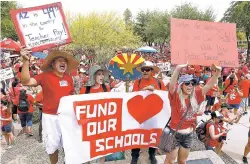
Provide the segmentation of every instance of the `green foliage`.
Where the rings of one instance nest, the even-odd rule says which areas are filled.
[[[127,8],[124,12],[123,14],[124,20],[126,27],[126,28],[131,30],[132,28],[133,22],[132,18],[133,20],[132,12]]]
[[[189,3],[187,3],[176,7],[169,12],[167,11],[140,11],[137,15],[135,20],[134,29],[135,34],[139,35],[142,39],[142,41],[146,43],[150,46],[151,46],[153,42],[162,45],[170,40],[170,17],[178,18],[183,19],[202,20],[203,21],[214,21],[216,16],[215,17],[214,10],[210,7],[204,11],[199,10],[197,7]]]
[[[231,5],[224,14],[224,16],[221,21],[223,22],[227,22],[236,23],[237,27],[238,28],[245,32],[246,38],[248,42],[248,45],[247,62],[250,58],[250,38],[249,40],[250,34],[250,2],[248,1],[233,1],[231,4]]]
[[[120,49],[124,47],[133,48],[137,48],[140,41],[139,37],[135,36],[131,30],[127,29],[124,22],[122,18],[115,13],[111,12],[97,13],[93,12],[85,16],[79,14],[73,17],[68,15],[68,23],[70,20],[69,26],[73,40],[71,47],[81,47],[87,50],[92,50],[90,51],[85,51],[91,53],[91,55],[94,55],[97,62],[107,58],[111,58],[114,54],[116,49]]]
[[[2,1],[0,2],[1,4],[1,37],[2,39],[6,37],[7,38],[12,38],[14,40],[18,40],[18,37],[15,30],[14,25],[12,21],[9,13],[11,9],[15,9],[19,7],[17,7],[17,2],[13,1]]]
[[[162,51],[162,45],[168,41],[169,41],[170,37],[170,16],[166,10],[166,12],[154,11],[150,14],[148,23],[145,28],[145,32],[146,36],[150,37],[156,43],[160,44]]]
[[[216,16],[215,17],[214,11],[212,7],[210,7],[204,11],[199,10],[198,7],[195,6],[190,3],[187,3],[179,6],[177,6],[170,12],[172,17],[176,18],[185,19],[197,20],[208,21],[214,21]]]
[[[148,45],[151,45],[152,44],[154,40],[153,39],[148,32],[147,34],[146,31],[146,26],[147,26],[149,22],[149,18],[151,13],[148,9],[147,11],[141,11],[137,14],[136,19],[136,21],[134,25],[134,33],[139,36],[141,37],[142,41],[148,43]]]
[[[246,39],[245,33],[243,32],[238,31],[236,34],[237,34],[237,40],[241,40],[245,41]]]

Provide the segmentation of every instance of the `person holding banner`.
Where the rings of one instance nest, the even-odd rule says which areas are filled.
[[[157,74],[160,70],[159,67],[153,65],[153,63],[149,61],[145,61],[143,66],[137,68],[138,71],[142,73],[142,78],[135,81],[134,84],[133,89],[134,93],[136,91],[148,90],[150,91],[159,90],[166,90],[166,88],[163,82],[163,81],[153,77],[153,74]],[[136,149],[132,149],[131,157],[132,156],[131,164],[137,164],[138,159],[140,154],[140,149],[138,148]],[[149,154],[149,158],[151,162],[151,164],[157,164],[157,161],[155,157],[156,148],[154,148],[150,147],[148,152]]]
[[[61,98],[65,96],[72,95],[74,92],[74,86],[72,76],[68,74],[73,70],[79,66],[79,62],[74,59],[73,56],[65,52],[60,51],[56,50],[51,51],[45,59],[41,67],[42,73],[31,78],[29,72],[29,57],[31,52],[27,49],[22,49],[21,54],[23,58],[23,66],[21,74],[22,76],[22,84],[26,86],[36,86],[41,85],[43,92],[43,108],[42,113],[43,140],[44,142],[46,151],[49,155],[51,164],[56,164],[58,161],[58,151],[62,146],[62,137],[61,130],[59,124],[59,117],[57,114],[59,103]]]
[[[88,82],[87,81],[88,86],[81,88],[80,93],[81,94],[87,94],[103,92],[110,92],[110,88],[106,85],[105,86],[104,79],[106,71],[99,66],[98,65],[94,65],[96,66],[91,67],[89,71],[89,74],[90,78]],[[105,160],[105,157],[101,157],[103,158],[100,158],[100,164],[104,164]]]
[[[176,148],[171,152],[166,152],[165,164],[173,164],[176,158],[178,158],[178,164],[185,164],[187,160],[190,150],[192,146],[193,134],[194,129],[196,126],[196,119],[197,115],[203,114],[203,111],[199,111],[199,105],[204,101],[204,97],[209,90],[215,85],[220,75],[221,71],[221,67],[219,67],[214,65],[212,66],[216,69],[216,73],[212,77],[210,81],[201,89],[195,88],[196,82],[192,75],[182,75],[179,79],[177,88],[176,85],[181,69],[186,67],[189,65],[187,64],[182,65],[177,65],[177,66],[171,78],[169,89],[169,97],[171,109],[171,120],[169,125],[170,131],[177,131],[175,136],[177,141],[176,145],[170,145]]]

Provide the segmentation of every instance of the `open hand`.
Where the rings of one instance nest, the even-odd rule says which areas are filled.
[[[23,47],[20,52],[21,55],[24,61],[29,61],[31,54],[32,51],[28,49]]]
[[[178,65],[175,67],[179,70],[182,70],[180,69],[184,68],[188,66],[188,61],[186,64]]]
[[[222,68],[221,66],[216,66],[214,63],[212,66],[217,72],[221,72]]]

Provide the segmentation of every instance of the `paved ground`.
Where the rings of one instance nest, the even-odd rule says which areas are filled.
[[[1,164],[45,164],[49,163],[49,159],[44,150],[43,145],[42,143],[38,143],[37,139],[38,129],[38,124],[35,124],[33,128],[34,135],[35,136],[27,138],[24,134],[16,138],[16,144],[11,149],[5,150],[6,146],[4,141],[2,139],[1,142]],[[141,152],[140,158],[140,162],[137,163],[139,164],[149,164],[147,150],[143,149]],[[204,145],[195,139],[194,145],[191,151],[195,151],[204,150]],[[129,163],[131,159],[130,152],[131,151],[126,151],[125,153],[126,157],[126,161],[122,161],[112,162],[112,164],[117,163],[122,164]],[[237,164],[229,157],[225,154],[223,153],[221,157],[226,164]],[[61,150],[60,152],[60,156],[58,164],[63,164],[63,154]],[[162,154],[160,151],[157,155]],[[93,163],[95,162],[90,162]]]
[[[228,138],[226,144],[224,145],[222,150],[226,153],[236,161],[240,164],[242,164],[242,158],[244,151],[245,145],[247,144],[248,138],[249,125],[250,112],[250,108],[248,111],[248,115],[242,117],[239,123],[232,126],[232,130],[230,130],[228,134]],[[250,161],[250,158],[248,158],[248,161]]]

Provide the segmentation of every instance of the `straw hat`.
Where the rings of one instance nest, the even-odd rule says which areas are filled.
[[[67,61],[67,68],[66,72],[69,73],[71,72],[78,67],[79,63],[73,56],[65,52],[57,50],[52,50],[54,51],[50,51],[48,55],[44,60],[42,67],[41,65],[41,70],[44,72],[52,71],[52,69],[51,65],[54,59],[58,57],[62,57],[66,59]]]
[[[137,71],[142,72],[141,69],[142,68],[146,67],[151,68],[152,68],[154,73],[156,74],[160,71],[159,67],[155,66],[152,62],[148,61],[145,61],[142,65],[136,68]]]

